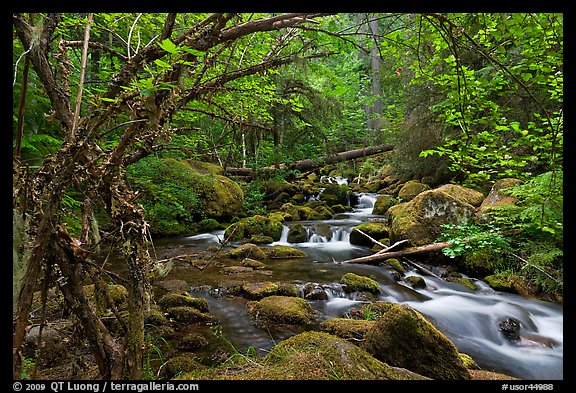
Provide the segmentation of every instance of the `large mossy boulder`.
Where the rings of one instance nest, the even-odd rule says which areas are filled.
[[[475,207],[479,207],[481,205],[485,198],[484,194],[479,191],[469,188],[458,185],[452,184],[445,184],[436,188],[436,190],[444,192],[452,196],[461,201],[469,204]]]
[[[399,190],[397,195],[400,200],[404,202],[410,201],[419,194],[425,191],[430,190],[430,186],[427,185],[416,180],[410,180],[403,185]]]
[[[362,349],[342,338],[324,332],[308,331],[293,336],[279,343],[259,362],[251,361],[240,367],[236,364],[227,364],[211,370],[199,370],[182,374],[175,379],[236,380],[350,380],[423,380],[430,379],[405,369],[390,366],[376,359]]]
[[[443,224],[464,224],[469,222],[475,214],[476,209],[468,203],[464,202],[445,192],[437,189],[422,192],[409,202],[401,203],[391,207],[388,211],[389,219],[391,223],[390,228],[390,240],[393,242],[406,239],[410,240],[414,245],[423,245],[433,243],[441,233]]]
[[[272,217],[270,217],[259,215],[243,218],[229,226],[225,231],[225,238],[228,238],[234,241],[239,241],[245,239],[251,239],[252,236],[257,235],[270,237],[275,241],[279,240],[282,234],[283,222],[278,214]]]
[[[483,201],[480,206],[477,215],[482,218],[489,210],[499,206],[506,205],[514,205],[517,200],[516,198],[506,194],[502,191],[508,188],[520,185],[522,182],[521,180],[513,178],[506,178],[498,181],[494,184],[490,191],[488,195]]]
[[[383,195],[378,197],[374,203],[372,214],[377,215],[382,215],[386,214],[387,210],[398,202],[397,201],[396,199],[390,195]]]
[[[376,321],[362,319],[340,318],[331,318],[320,323],[321,330],[345,339],[354,343],[358,343],[363,341],[367,333],[375,322]]]
[[[298,223],[290,227],[290,228],[287,235],[287,241],[290,243],[301,243],[306,242],[307,238],[307,234],[306,230],[302,224]]]
[[[374,244],[369,238],[362,234],[363,233],[369,236],[378,241],[389,237],[389,227],[387,221],[372,221],[364,223],[358,225],[351,231],[350,236],[350,243],[354,245],[370,247]]]
[[[393,304],[374,324],[368,332],[361,347],[381,361],[393,366],[406,368],[412,371],[430,378],[440,380],[465,380],[470,379],[470,375],[463,362],[455,345],[443,334],[439,331],[417,311],[408,305]]]
[[[316,315],[310,304],[305,300],[299,297],[274,295],[265,297],[258,301],[249,302],[247,305],[248,314],[252,316],[256,324],[266,326],[278,324],[303,325],[308,325],[315,322]]]
[[[323,191],[319,194],[319,200],[325,202],[327,206],[340,205],[347,205],[349,197],[349,189],[347,184],[328,183],[325,187]]]

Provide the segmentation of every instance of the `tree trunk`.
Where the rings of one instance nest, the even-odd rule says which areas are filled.
[[[317,159],[305,159],[297,161],[287,167],[290,169],[297,170],[303,172],[313,170],[329,164],[366,157],[384,152],[393,150],[393,146],[385,145],[376,146],[356,149],[322,157]],[[230,167],[225,169],[226,173],[233,176],[248,177],[252,176],[253,172],[252,168],[242,168]],[[261,168],[273,170],[278,167],[282,168],[285,166],[279,165],[277,166]]]
[[[409,248],[397,251],[381,251],[375,254],[363,257],[356,258],[349,260],[342,261],[341,263],[357,263],[376,264],[387,259],[401,257],[411,255],[427,253],[441,250],[454,244],[450,242],[443,242],[441,243],[437,243],[414,247]]]
[[[361,158],[372,155],[378,154],[384,152],[393,150],[393,147],[389,145],[380,145],[377,146],[362,148],[343,152],[328,156],[323,157],[316,159],[306,159],[298,161],[289,166],[290,169],[302,171],[306,171],[327,165],[349,160]]]

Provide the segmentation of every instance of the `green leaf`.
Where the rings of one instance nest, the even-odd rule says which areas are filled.
[[[178,54],[179,52],[179,48],[169,39],[164,39],[159,45],[161,48],[168,52],[172,54]]]

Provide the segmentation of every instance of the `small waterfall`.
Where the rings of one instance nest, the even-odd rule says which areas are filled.
[[[307,242],[312,243],[338,243],[343,242],[349,244],[350,233],[352,228],[333,226],[335,227],[330,227],[330,231],[329,235],[325,229],[324,234],[315,232],[319,229],[313,227],[307,228],[308,239]]]
[[[280,239],[276,242],[274,243],[281,244],[288,244],[288,238],[289,226],[283,224]]]

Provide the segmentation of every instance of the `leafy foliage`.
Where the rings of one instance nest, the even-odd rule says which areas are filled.
[[[203,176],[195,176],[186,162],[170,159],[162,159],[151,156],[129,167],[129,173],[133,186],[143,193],[140,200],[146,211],[147,219],[150,224],[152,232],[169,235],[190,232],[194,223],[203,217],[202,199],[199,195],[201,191]]]
[[[502,235],[501,230],[490,224],[443,224],[442,227],[444,229],[442,235],[437,239],[440,241],[446,241],[452,243],[450,247],[445,247],[442,251],[445,255],[451,258],[455,258],[473,250],[479,250],[488,248],[493,249],[505,250],[510,248],[508,239]]]
[[[463,180],[475,185],[504,176],[525,178],[535,173],[558,168],[562,164],[563,120],[562,16],[555,14],[481,14],[477,15],[450,15],[451,20],[440,18],[432,23],[441,33],[432,40],[436,50],[426,65],[418,61],[415,81],[432,81],[443,90],[443,98],[433,106],[439,120],[445,124],[448,132],[443,145],[421,152],[423,157],[435,154],[448,157],[451,162],[450,169],[463,175]],[[470,34],[455,34],[453,28],[469,30]]]

